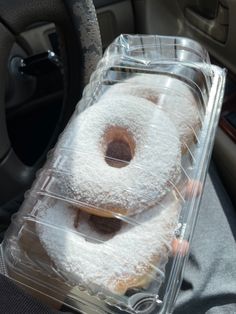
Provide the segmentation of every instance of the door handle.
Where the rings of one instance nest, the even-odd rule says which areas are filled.
[[[227,39],[228,29],[229,19],[229,15],[228,8],[227,8],[220,3],[219,3],[216,17],[212,19],[204,17],[204,16],[192,8],[188,7],[185,8],[185,16],[188,21],[194,26],[198,29],[211,37],[216,40],[220,42],[225,43]]]

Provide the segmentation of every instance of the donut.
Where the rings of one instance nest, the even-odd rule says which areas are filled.
[[[187,254],[189,250],[189,242],[186,240],[179,240],[176,238],[175,237],[172,241],[172,252],[174,256],[178,254],[179,254],[182,256],[188,255]]]
[[[176,199],[166,206],[157,206],[148,211],[138,214],[128,223],[119,221],[118,227],[108,232],[95,227],[97,223],[96,219],[105,219],[100,217],[94,217],[95,219],[91,221],[91,215],[85,212],[81,211],[79,215],[79,222],[75,225],[77,218],[78,210],[72,207],[66,205],[61,201],[50,199],[46,207],[39,208],[38,213],[36,229],[40,241],[54,265],[56,272],[63,275],[71,286],[78,285],[93,293],[103,293],[108,294],[123,295],[130,289],[134,288],[147,287],[151,281],[155,281],[157,286],[160,286],[164,278],[164,268],[172,249],[171,245],[174,235],[174,231],[177,225],[180,205],[179,201]],[[111,218],[105,218],[108,225]]]
[[[53,263],[43,246],[41,244],[36,230],[37,220],[37,208],[42,208],[42,206],[46,206],[46,200],[41,200],[31,197],[24,202],[18,214],[13,217],[11,225],[8,231],[8,235],[5,240],[5,244],[7,248],[5,252],[7,275],[16,282],[21,285],[21,288],[34,297],[40,300],[52,308],[59,310],[63,304],[63,302],[71,289],[63,277],[54,271]],[[40,206],[36,205],[40,202]]]
[[[130,95],[146,99],[158,105],[159,108],[166,112],[175,125],[179,133],[182,148],[182,152],[186,152],[188,147],[195,141],[198,130],[201,126],[201,116],[198,103],[193,93],[188,85],[176,78],[165,75],[160,75],[142,74],[126,80],[124,82],[115,84],[106,91],[102,97],[107,97],[111,98],[115,95]]]
[[[152,103],[144,99],[132,96],[115,96],[111,99],[101,100],[83,112],[74,121],[73,132],[73,138],[70,142],[70,155],[63,167],[67,170],[59,179],[59,195],[65,195],[69,199],[77,203],[79,208],[95,215],[109,217],[119,214],[130,216],[146,210],[159,202],[175,185],[180,176],[180,168],[181,150],[177,131],[173,123],[165,113]]]

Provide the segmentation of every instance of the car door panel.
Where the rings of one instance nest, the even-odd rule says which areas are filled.
[[[167,0],[163,1],[149,0],[134,0],[135,11],[138,19],[138,32],[143,33],[153,33],[163,35],[174,35],[191,37],[201,42],[213,56],[234,73],[236,73],[236,60],[235,56],[236,46],[234,31],[236,24],[235,14],[236,10],[236,2],[232,0],[223,1],[219,1],[217,8],[217,13],[216,17],[211,19],[205,17],[195,9],[194,3],[198,1],[184,0]]]
[[[136,15],[137,29],[139,33],[144,33],[164,35],[186,36],[195,39],[205,46],[214,60],[227,68],[232,73],[231,77],[234,82],[233,92],[236,92],[236,57],[236,42],[235,37],[236,21],[235,17],[236,9],[236,1],[232,0],[211,0],[207,1],[203,0],[162,0],[158,1],[154,0],[134,0],[134,6]],[[216,138],[214,153],[214,157],[226,188],[230,192],[232,200],[236,203],[236,197],[234,194],[234,183],[236,180],[236,145],[224,130],[219,128]],[[236,103],[233,107],[235,112]],[[228,78],[228,85],[230,83]]]
[[[130,0],[122,1],[105,0],[103,1],[95,1],[95,5],[96,7],[98,20],[100,28],[103,46],[104,50],[108,46],[115,37],[122,33],[134,33],[134,20],[133,9],[132,4]]]

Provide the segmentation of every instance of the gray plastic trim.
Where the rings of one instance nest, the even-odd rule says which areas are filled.
[[[226,43],[221,43],[197,28],[192,23],[188,21],[185,15],[185,9],[195,1],[183,0],[167,0],[163,1],[149,0],[134,0],[134,5],[136,14],[137,28],[138,33],[156,34],[163,35],[181,36],[193,38],[203,44],[210,53],[213,56],[234,73],[236,73],[236,42],[235,37],[236,21],[235,17],[236,9],[236,0],[221,0],[221,4],[226,8],[228,8],[228,20],[229,22]]]
[[[218,128],[218,130],[216,136],[215,145],[213,155],[218,169],[223,182],[235,205],[236,205],[235,183],[236,181],[236,145],[225,133],[222,129]]]
[[[4,275],[8,274],[7,273],[4,260],[3,255],[2,245],[0,245],[0,273]]]
[[[17,195],[19,195],[29,188],[33,180],[34,176],[35,168],[24,165],[18,158],[12,149],[11,149],[5,158],[0,164],[0,205],[15,197]]]
[[[104,50],[116,37],[122,33],[126,33],[133,34],[135,30],[134,24],[134,20],[133,9],[132,4],[130,0],[126,0],[124,1],[120,1],[117,3],[101,8],[97,10],[97,15],[101,34],[102,38],[103,48]]]
[[[115,3],[118,3],[126,0],[95,0],[93,1],[96,9],[99,8],[109,5],[111,5]]]

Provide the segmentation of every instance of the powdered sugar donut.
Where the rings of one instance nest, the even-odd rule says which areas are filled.
[[[96,224],[91,224],[90,219],[90,215],[84,212],[80,212],[79,223],[75,228],[75,220],[77,220],[77,210],[67,206],[62,202],[50,199],[47,207],[38,208],[38,222],[36,228],[41,243],[52,260],[57,272],[61,272],[68,282],[74,285],[81,285],[94,293],[101,292],[110,292],[122,295],[130,288],[145,287],[151,281],[156,281],[159,286],[164,278],[164,268],[171,250],[171,244],[178,218],[178,212],[180,204],[177,200],[166,206],[154,208],[135,216],[131,223],[121,222],[120,229],[112,233],[104,233],[94,228]],[[48,227],[48,225],[52,223],[58,228]],[[104,218],[109,221],[111,218]]]
[[[147,209],[158,203],[161,199],[173,186],[179,178],[180,170],[180,145],[176,128],[166,114],[151,102],[141,98],[130,96],[122,96],[102,100],[86,110],[75,119],[72,126],[74,136],[69,146],[74,148],[68,159],[67,173],[63,174],[62,187],[64,193],[70,198],[79,203],[78,207],[95,215],[111,217],[117,214],[132,215]],[[126,161],[121,163],[120,159]]]
[[[187,146],[191,145],[194,140],[195,136],[201,125],[200,111],[195,98],[189,87],[183,82],[173,77],[165,75],[160,75],[142,74],[127,80],[122,83],[117,83],[110,88],[102,97],[112,97],[115,95],[131,95],[149,100],[158,105],[159,108],[166,112],[174,123],[179,133],[182,146],[182,151],[186,151]]]

